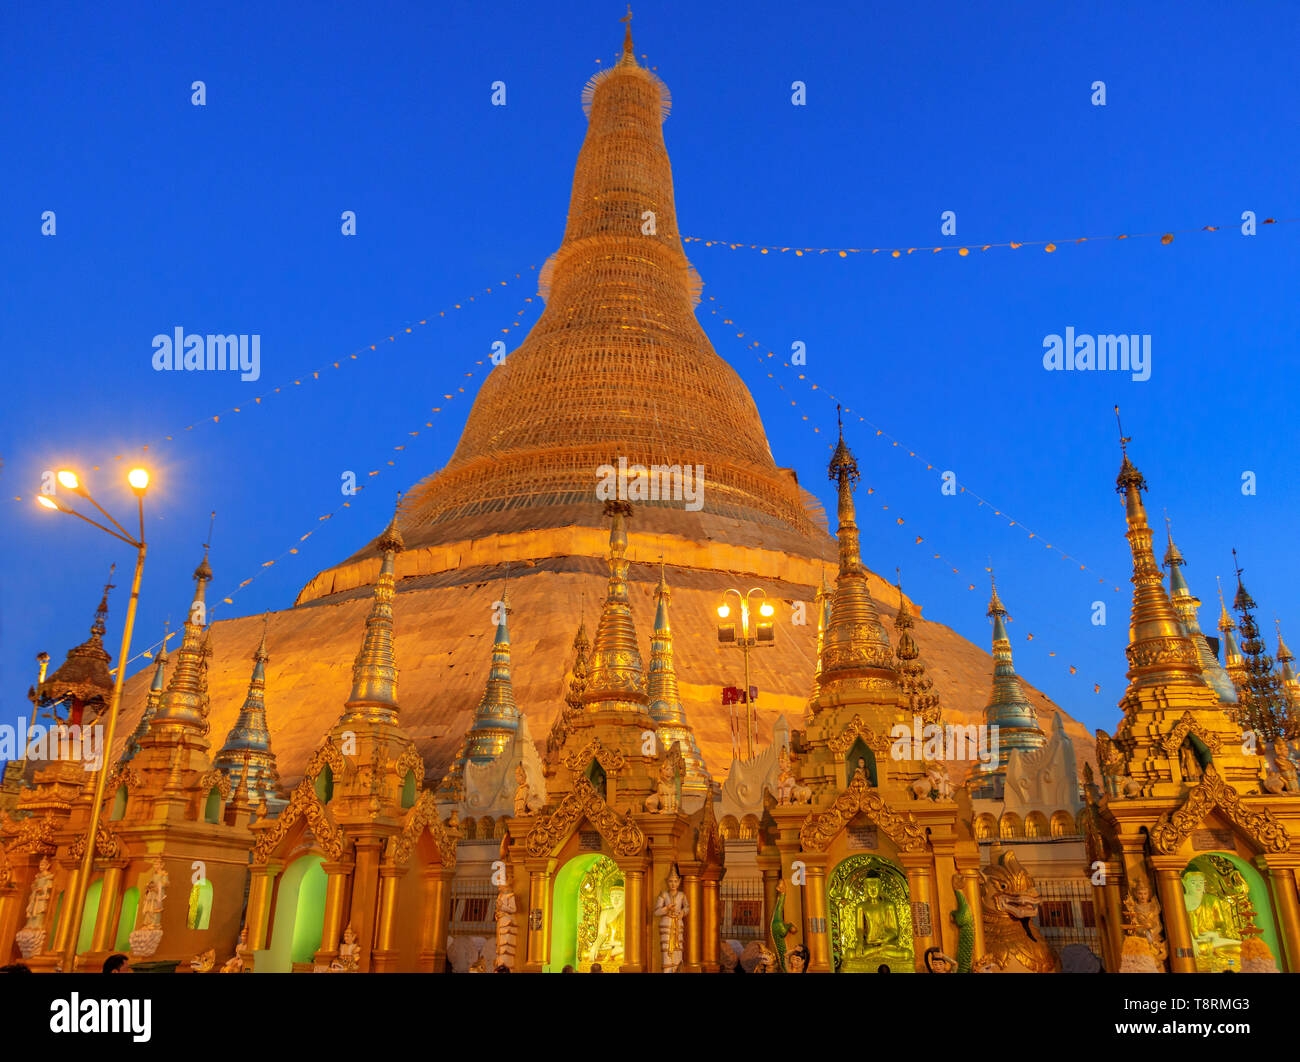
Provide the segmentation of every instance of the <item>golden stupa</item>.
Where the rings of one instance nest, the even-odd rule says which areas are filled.
[[[724,775],[734,750],[730,713],[721,704],[721,689],[744,684],[738,655],[717,649],[715,609],[725,588],[761,586],[779,602],[775,647],[753,655],[758,740],[766,741],[779,714],[794,722],[806,707],[816,653],[816,588],[835,577],[837,550],[817,502],[773,456],[757,408],[741,378],[715,351],[694,315],[702,283],[682,250],[663,126],[670,104],[668,89],[628,51],[619,63],[590,80],[583,95],[588,131],[578,156],[563,243],[542,272],[545,311],[524,341],[487,377],[449,463],[408,492],[398,520],[407,548],[398,558],[395,615],[406,724],[436,782],[451,763],[481,696],[496,629],[494,606],[509,586],[515,691],[535,739],[542,739],[564,706],[574,637],[584,605],[589,618],[604,596],[608,529],[596,491],[600,467],[702,469],[701,508],[677,499],[638,500],[627,529],[631,609],[640,631],[652,629],[661,566],[671,588],[680,692],[712,776]],[[309,580],[292,608],[269,617],[265,708],[281,778],[292,786],[348,688],[355,638],[381,565],[376,541]],[[959,691],[983,686],[992,664],[987,653],[943,626],[925,621],[913,603],[916,636],[956,722],[980,722],[980,704]],[[213,733],[224,734],[235,722],[247,689],[248,659],[262,637],[261,616],[219,621],[212,626],[209,683]],[[143,710],[150,678],[142,672],[128,683],[121,734],[130,734]],[[870,591],[890,617],[901,599],[897,588],[869,572]],[[1065,726],[1083,756],[1091,757],[1092,735],[1067,716]],[[1042,693],[1029,691],[1038,711],[1059,712]]]

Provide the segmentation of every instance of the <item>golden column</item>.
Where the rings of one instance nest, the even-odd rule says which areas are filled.
[[[906,873],[913,914],[913,953],[915,970],[925,971],[924,953],[938,943],[935,926],[938,916],[936,908],[931,869],[931,855],[927,852],[899,854]],[[919,926],[916,914],[923,909],[929,917]]]
[[[69,874],[62,895],[64,902],[58,911],[57,917],[58,921],[56,933],[51,949],[56,955],[62,957],[66,956],[71,936],[71,946],[75,948],[76,937],[80,927],[73,924],[76,920],[70,911],[71,906],[70,899],[75,894],[80,873],[80,863],[62,861]],[[71,968],[63,972],[74,972],[75,960]]]
[[[973,944],[972,957],[977,958],[984,955],[986,948],[983,921],[979,872],[976,868],[966,868],[960,871],[960,887],[972,914]]]
[[[1103,954],[1107,970],[1118,971],[1122,960],[1123,932],[1123,922],[1120,885],[1123,875],[1123,865],[1117,861],[1104,864],[1104,884],[1099,887],[1104,915]],[[1135,873],[1145,875],[1145,869],[1139,856]]]
[[[720,964],[719,959],[720,931],[719,904],[719,868],[713,867],[704,869],[702,882],[703,894],[703,914],[701,920],[702,946],[702,963],[704,972],[718,972]]]
[[[645,942],[648,917],[644,866],[625,868],[625,961],[619,972],[645,972]]]
[[[548,876],[544,864],[529,866],[529,895],[526,916],[527,934],[527,972],[540,972],[549,959],[546,943],[546,914],[548,886]]]
[[[1284,960],[1286,972],[1300,972],[1300,905],[1297,901],[1297,887],[1294,869],[1287,867],[1268,867],[1267,874],[1274,900],[1274,906],[1279,917],[1284,956],[1275,957]]]
[[[683,876],[683,888],[689,908],[689,912],[686,921],[686,934],[684,960],[682,970],[686,972],[702,972],[702,956],[704,912],[702,906],[702,893],[699,862],[680,863],[679,868]]]
[[[278,863],[272,863],[261,866],[253,866],[245,924],[248,931],[248,948],[252,951],[264,950],[267,945],[270,912],[274,881],[283,866]]]
[[[454,869],[440,865],[432,868],[427,872],[428,882],[426,917],[428,921],[427,935],[422,938],[427,941],[432,955],[434,972],[444,972],[446,958],[450,910],[449,903],[451,882],[455,873]]]
[[[806,860],[806,878],[803,888],[803,906],[806,937],[803,942],[809,949],[810,958],[807,973],[832,972],[827,911],[827,896],[826,871],[823,861],[811,862]]]
[[[370,956],[375,944],[375,918],[379,880],[379,864],[383,842],[379,837],[373,835],[357,839],[355,849],[355,867],[352,878],[352,897],[350,922],[357,935],[361,949],[360,970],[366,973],[370,968]]]
[[[327,876],[327,883],[321,945],[317,955],[324,959],[331,959],[337,956],[338,946],[343,927],[343,921],[347,884],[347,876],[353,864],[340,862],[336,863],[327,862],[321,865]],[[250,894],[250,911],[252,908],[252,900]]]
[[[1194,945],[1191,934],[1190,921],[1184,901],[1184,892],[1181,882],[1181,867],[1156,867],[1157,885],[1168,938],[1170,957],[1170,971],[1176,973],[1196,973]]]
[[[397,954],[395,949],[398,888],[405,870],[390,864],[379,867],[379,910],[372,966],[375,973],[394,972],[397,964]]]
[[[104,866],[100,898],[90,948],[92,952],[107,951],[115,946],[117,922],[120,915],[121,884],[126,863],[121,861]]]

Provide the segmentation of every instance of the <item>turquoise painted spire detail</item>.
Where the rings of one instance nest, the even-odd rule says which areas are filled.
[[[512,685],[511,666],[511,646],[508,625],[508,617],[512,610],[509,603],[509,593],[507,588],[499,602],[494,603],[497,620],[490,667],[485,691],[475,711],[474,721],[466,736],[463,758],[478,764],[490,762],[502,753],[519,729],[520,715]]]
[[[1168,544],[1164,559],[1170,581],[1170,599],[1180,623],[1195,646],[1205,681],[1218,695],[1222,702],[1233,704],[1237,703],[1237,692],[1234,683],[1215,655],[1199,625],[1198,612],[1201,602],[1191,593],[1182,571],[1186,561],[1173,540],[1170,520],[1166,513]]]
[[[261,640],[253,656],[254,663],[246,696],[238,716],[214,762],[215,767],[227,772],[231,782],[232,791],[246,784],[250,802],[258,804],[279,798],[280,783],[267,722],[265,700],[265,667],[268,661],[267,644],[268,615],[265,619]]]
[[[999,757],[996,771],[1004,772],[1009,762],[1010,752],[1014,749],[1029,751],[1040,749],[1047,739],[1039,724],[1035,710],[1024,693],[1014,667],[1011,646],[1004,620],[1007,613],[998,596],[995,580],[991,576],[992,592],[987,614],[993,621],[992,649],[995,662],[990,699],[985,709],[985,724],[990,727],[997,726]]]

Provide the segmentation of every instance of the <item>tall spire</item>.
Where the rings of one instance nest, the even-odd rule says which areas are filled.
[[[631,514],[631,505],[621,501],[610,501],[605,504],[605,515],[611,519],[608,594],[602,609],[593,644],[591,674],[584,696],[584,703],[600,702],[618,710],[642,713],[647,700],[643,678],[643,666],[629,603],[627,579],[630,565],[626,553],[628,541],[624,522]]]
[[[901,570],[897,570],[900,603],[895,617],[894,626],[897,633],[897,645],[895,651],[899,661],[899,682],[908,700],[910,711],[928,724],[939,724],[941,709],[939,695],[933,691],[933,681],[928,675],[917,644],[912,634],[914,622],[909,603],[902,590],[901,581]]]
[[[395,593],[395,557],[405,547],[395,512],[388,526],[376,543],[383,557],[379,576],[375,586],[363,641],[354,663],[352,689],[341,721],[365,719],[394,722],[398,712],[397,689],[397,668],[395,659],[392,605]]]
[[[155,658],[153,676],[144,711],[136,727],[126,741],[120,763],[128,763],[139,750],[141,738],[147,733],[165,690],[165,678],[164,674],[167,657],[166,643],[170,636],[169,623],[165,626],[164,637]]]
[[[1274,671],[1272,658],[1268,655],[1254,616],[1256,604],[1244,585],[1242,578],[1243,570],[1233,549],[1237,589],[1233,604],[1240,617],[1245,675],[1245,680],[1239,691],[1237,721],[1242,727],[1255,731],[1267,743],[1279,737],[1293,738],[1300,736],[1296,716],[1288,710],[1282,680]]]
[[[1004,772],[1012,749],[1031,750],[1041,748],[1046,739],[1038,721],[1035,710],[1021,687],[1014,665],[1010,641],[1004,622],[1007,612],[998,595],[994,576],[991,571],[991,598],[986,615],[993,620],[992,652],[995,660],[990,697],[985,710],[985,724],[990,727],[998,727],[999,762],[995,770]]]
[[[279,780],[275,757],[272,751],[264,697],[266,676],[265,667],[269,659],[267,648],[269,613],[265,616],[260,642],[252,657],[254,663],[245,699],[235,723],[229,732],[224,744],[214,759],[214,766],[232,775],[232,788],[246,787],[249,801],[260,804],[279,796]]]
[[[706,797],[711,793],[711,779],[704,764],[703,757],[680,700],[674,664],[672,636],[669,620],[670,593],[661,560],[660,580],[656,591],[657,605],[651,645],[648,679],[649,712],[657,727],[660,748],[666,751],[676,744],[680,747],[685,763],[685,773],[682,783],[682,793]]]
[[[1125,497],[1127,536],[1132,554],[1134,590],[1130,623],[1130,637],[1126,653],[1129,663],[1129,694],[1138,688],[1176,685],[1204,685],[1197,652],[1181,625],[1163,585],[1163,578],[1152,551],[1152,534],[1140,493],[1147,489],[1145,479],[1130,460],[1127,450],[1128,437],[1124,437],[1120,427],[1120,441],[1123,458],[1116,491]]]
[[[637,65],[635,57],[631,27],[632,17],[631,5],[629,3],[626,17],[619,20],[625,23],[625,31],[622,55],[620,61],[620,65]]]
[[[1244,660],[1235,636],[1236,624],[1226,607],[1221,583],[1217,575],[1216,580],[1221,609],[1218,627],[1223,636],[1224,668],[1239,693],[1246,680]]]
[[[869,591],[866,570],[862,564],[852,489],[860,476],[856,460],[844,440],[841,423],[838,443],[828,466],[829,478],[837,483],[839,567],[829,623],[826,630],[818,680],[824,690],[830,677],[871,670],[887,678],[896,678],[896,668],[888,639]]]
[[[476,708],[473,722],[466,736],[464,756],[473,763],[487,763],[501,754],[519,729],[520,714],[513,691],[511,669],[511,647],[508,626],[508,616],[512,610],[509,603],[509,593],[507,588],[495,606],[498,618],[486,688]]]
[[[1182,572],[1186,562],[1173,539],[1170,520],[1166,511],[1165,518],[1167,527],[1168,543],[1164,558],[1170,581],[1170,600],[1184,630],[1195,646],[1202,673],[1206,681],[1225,704],[1235,704],[1238,698],[1235,685],[1216,657],[1199,625],[1198,612],[1201,602],[1191,592]]]
[[[176,654],[176,664],[170,681],[150,724],[149,737],[156,738],[165,733],[184,733],[202,739],[207,728],[206,711],[206,656],[208,648],[204,638],[207,619],[205,597],[206,587],[213,577],[208,558],[208,546],[204,546],[203,558],[194,572],[195,590],[183,628],[182,643]]]

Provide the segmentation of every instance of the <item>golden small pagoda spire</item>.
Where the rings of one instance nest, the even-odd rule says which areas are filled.
[[[392,606],[395,595],[395,557],[404,547],[396,510],[390,522],[376,543],[384,558],[375,587],[363,642],[354,663],[352,689],[341,721],[364,719],[395,721],[398,712],[397,689],[397,669],[394,653],[393,613]]]
[[[830,621],[833,599],[833,593],[823,568],[819,587],[815,594],[814,603],[817,610],[817,642],[812,681],[808,699],[807,711],[814,715],[818,709],[818,699],[820,691],[819,675],[822,667],[825,633]]]
[[[829,464],[829,478],[838,484],[838,521],[839,569],[829,622],[826,630],[818,681],[824,689],[829,677],[837,674],[871,670],[892,678],[896,676],[893,653],[869,590],[866,570],[861,560],[853,497],[853,487],[860,477],[856,460],[844,440],[841,420],[838,443]]]
[[[672,635],[669,619],[670,591],[666,582],[664,565],[661,557],[661,574],[656,593],[657,605],[651,644],[648,680],[649,713],[657,726],[660,749],[666,752],[676,744],[681,750],[686,765],[682,784],[683,793],[706,797],[711,791],[712,783],[695,736],[681,703],[674,663]]]
[[[631,507],[627,502],[610,500],[605,503],[605,515],[611,519],[608,592],[594,638],[590,679],[584,695],[584,703],[611,702],[614,707],[640,713],[647,702],[643,679],[643,667],[628,597],[628,574],[630,566],[626,553],[628,543],[625,522],[631,515]]]
[[[147,695],[145,709],[138,724],[126,741],[120,763],[128,763],[139,750],[141,738],[147,733],[166,688],[164,671],[167,659],[166,643],[170,637],[169,620],[165,625],[165,632],[154,663],[154,673],[150,689]]]
[[[1235,636],[1236,624],[1226,607],[1220,579],[1217,575],[1216,580],[1221,608],[1218,628],[1223,636],[1224,661],[1222,665],[1239,693],[1247,678],[1244,657],[1240,650]]]
[[[205,637],[207,619],[205,597],[206,587],[213,577],[209,561],[209,546],[205,544],[203,557],[193,576],[196,588],[183,628],[182,643],[176,653],[177,661],[170,681],[150,724],[148,740],[167,732],[187,732],[201,737],[206,731],[206,682],[207,656],[210,649]]]
[[[1117,478],[1117,492],[1125,496],[1127,531],[1133,562],[1132,582],[1134,586],[1129,643],[1127,648],[1129,693],[1140,687],[1205,684],[1194,646],[1183,630],[1163,583],[1163,576],[1154,556],[1151,531],[1141,496],[1147,486],[1144,478],[1131,461],[1127,452],[1128,437],[1124,437],[1120,425],[1120,442],[1123,455],[1121,470]],[[1119,409],[1115,406],[1116,418],[1119,425]]]
[[[901,569],[896,569],[899,593],[899,606],[894,622],[897,638],[896,655],[899,661],[899,682],[908,700],[910,711],[928,724],[938,724],[940,720],[940,698],[933,690],[933,680],[929,677],[918,646],[911,632],[915,624],[907,597],[903,593],[901,582]]]
[[[1295,658],[1284,641],[1280,626],[1280,621],[1275,616],[1275,624],[1278,646],[1276,658],[1280,668],[1287,705],[1293,711],[1300,711],[1300,684],[1293,666]]]

